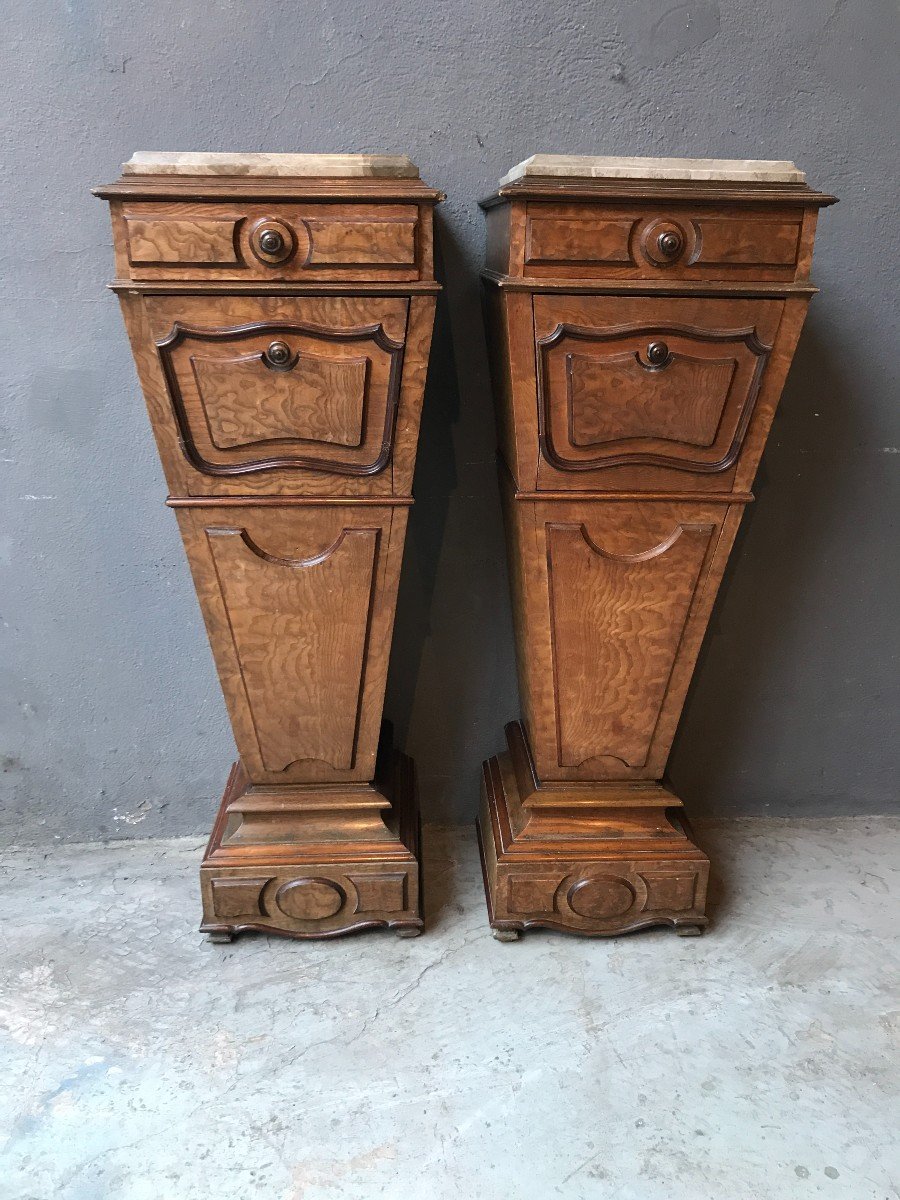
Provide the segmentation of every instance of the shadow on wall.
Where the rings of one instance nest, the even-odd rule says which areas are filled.
[[[461,820],[475,815],[479,791],[480,763],[502,743],[503,724],[517,715],[518,707],[504,540],[496,470],[496,439],[481,308],[479,267],[467,259],[462,245],[438,209],[436,224],[436,274],[443,287],[439,297],[427,380],[414,487],[415,503],[410,515],[384,712],[394,722],[397,744],[416,758],[423,814],[429,820]]]
[[[825,548],[835,544],[834,528],[852,505],[855,485],[850,459],[834,450],[858,446],[866,437],[850,383],[825,320],[817,312],[814,299],[753,490],[757,501],[748,505],[703,644],[670,760],[671,783],[693,814],[765,814],[771,805],[780,816],[820,811],[828,789],[823,763],[836,748],[826,747],[819,706],[808,697],[833,695],[842,682],[827,666],[835,646],[820,635],[827,622],[813,608],[822,595],[822,573],[830,574]],[[804,756],[810,759],[802,775],[810,782],[805,796],[790,787]],[[759,780],[775,781],[773,790],[755,783]],[[776,727],[770,717],[777,709],[782,719]]]
[[[397,745],[406,750],[425,645],[432,633],[432,607],[451,496],[458,484],[453,434],[460,412],[460,397],[449,311],[447,274],[444,263],[443,245],[445,237],[435,213],[435,275],[444,287],[437,297],[435,323],[428,367],[413,489],[415,500],[410,515],[402,569],[386,693],[385,713],[394,724]]]

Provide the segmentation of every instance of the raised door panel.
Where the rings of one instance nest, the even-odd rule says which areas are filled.
[[[534,303],[537,365],[538,488],[612,490],[642,488],[728,490],[760,400],[783,305],[781,301],[537,296]]]
[[[393,490],[393,458],[399,424],[404,436],[413,419],[401,409],[421,406],[421,389],[404,389],[409,301],[405,298],[151,296],[125,302],[144,389],[172,491],[178,494],[390,494]],[[419,346],[413,348],[408,370],[416,372]]]
[[[371,778],[378,735],[390,629],[392,624],[405,509],[322,507],[306,508],[181,509],[179,517],[241,756],[254,782],[344,781]]]
[[[530,637],[538,648],[533,669],[549,671],[553,687],[529,687],[530,704],[539,710],[530,733],[539,775],[543,780],[652,778],[661,775],[737,516],[728,524],[728,537],[721,537],[727,506],[661,502],[601,502],[535,504],[536,541],[541,548],[546,573],[534,579],[527,602],[531,615]]]

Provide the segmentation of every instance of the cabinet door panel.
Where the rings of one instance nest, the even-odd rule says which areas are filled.
[[[409,490],[424,373],[420,359],[422,339],[434,305],[429,296],[425,308],[405,297],[125,295],[122,299],[147,403],[171,491],[176,495],[388,495]]]
[[[255,782],[340,781],[371,778],[377,742],[390,629],[393,619],[404,509],[325,507],[288,508],[179,509],[180,522],[241,756]]]
[[[543,780],[655,778],[662,773],[706,622],[739,516],[739,507],[698,503],[581,501],[536,503],[531,517],[523,515],[516,537],[535,539],[537,576],[529,589],[526,640],[538,650],[523,667],[529,677],[522,691],[530,712],[529,731],[539,775]]]
[[[179,323],[157,345],[182,446],[190,464],[205,475],[233,477],[276,470],[320,470],[339,475],[366,476],[378,474],[389,461],[399,399],[403,343],[390,340],[380,323],[347,327],[323,326],[306,322],[255,321],[245,325],[196,326]]]
[[[538,296],[534,303],[537,374],[536,380],[539,453],[538,489],[626,490],[636,488],[729,490],[757,409],[772,405],[763,388],[783,306],[782,301]]]

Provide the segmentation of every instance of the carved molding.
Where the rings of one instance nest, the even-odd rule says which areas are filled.
[[[220,328],[206,328],[176,322],[168,335],[156,343],[158,353],[183,452],[193,467],[204,474],[215,476],[232,476],[269,470],[297,469],[353,476],[371,476],[383,470],[391,457],[398,410],[404,345],[389,338],[382,324],[336,329],[307,323],[267,321]],[[391,356],[384,424],[379,451],[371,462],[359,464],[339,459],[298,455],[275,456],[236,463],[215,463],[203,458],[196,445],[173,359],[174,351],[186,340],[215,343],[278,333],[300,335],[328,342],[368,341]]]
[[[655,466],[700,473],[714,473],[726,470],[736,462],[754,411],[763,373],[772,349],[758,339],[755,328],[725,329],[705,329],[689,325],[669,323],[659,325],[631,324],[599,329],[560,322],[549,335],[537,339],[538,363],[537,377],[538,429],[541,454],[551,467],[562,472],[587,471],[616,466]],[[561,455],[554,443],[551,422],[548,352],[567,338],[579,341],[605,343],[639,336],[654,339],[666,336],[680,336],[703,342],[722,344],[741,342],[757,360],[731,443],[723,457],[713,462],[651,452],[632,451],[600,454],[589,458],[575,459]],[[657,441],[657,438],[637,437],[634,441]]]

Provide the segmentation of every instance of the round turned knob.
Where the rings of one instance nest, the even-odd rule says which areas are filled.
[[[284,250],[285,242],[283,235],[277,230],[273,229],[265,229],[259,234],[258,241],[259,247],[265,253],[271,255],[278,255]]]
[[[282,366],[287,364],[291,358],[291,351],[289,345],[283,341],[276,340],[269,345],[266,351],[266,356],[270,363],[277,366]]]
[[[663,341],[654,341],[649,344],[647,350],[647,359],[650,364],[656,366],[662,365],[669,359],[669,349],[667,344]]]
[[[659,234],[657,241],[657,246],[659,251],[665,258],[674,259],[681,253],[684,244],[682,235],[678,232],[674,230],[668,230]]]

